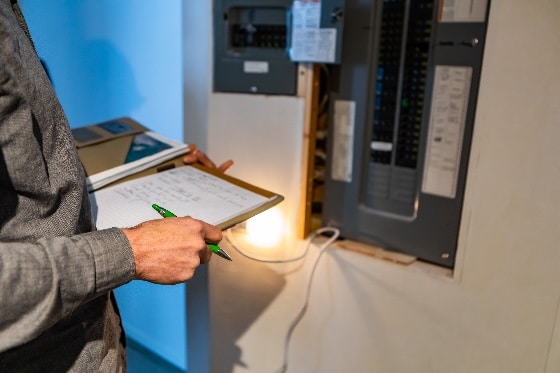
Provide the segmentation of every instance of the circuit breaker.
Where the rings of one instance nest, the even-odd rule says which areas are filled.
[[[341,66],[330,66],[330,92],[331,104],[329,130],[328,167],[325,184],[323,224],[340,228],[342,236],[415,256],[423,260],[450,268],[454,266],[463,199],[488,17],[489,0],[387,0],[383,1],[347,0],[342,59]]]

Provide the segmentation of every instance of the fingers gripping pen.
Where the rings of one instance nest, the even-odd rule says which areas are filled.
[[[218,255],[223,258],[231,261],[232,260],[230,256],[222,249],[217,245],[212,243],[207,243],[208,248],[214,253]],[[152,204],[152,208],[158,212],[162,217],[167,218],[172,217],[176,217],[176,215],[170,211],[156,204]]]

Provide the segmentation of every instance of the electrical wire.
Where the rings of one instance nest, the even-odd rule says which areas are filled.
[[[280,264],[294,262],[298,261],[304,258],[307,254],[311,245],[313,239],[319,235],[320,235],[324,232],[321,230],[333,230],[337,228],[321,228],[311,233],[307,239],[307,243],[304,250],[302,254],[291,258],[283,259],[271,259],[261,258],[247,254],[241,250],[231,237],[230,238],[231,233],[230,231],[226,231],[225,239],[231,247],[244,257],[251,260],[264,263],[275,264]]]
[[[289,347],[292,335],[295,329],[305,314],[308,307],[311,289],[316,269],[323,254],[330,245],[337,240],[340,234],[339,229],[332,227],[324,227],[316,230],[310,235],[304,252],[300,255],[292,258],[276,260],[272,260],[254,257],[245,253],[238,247],[234,244],[227,234],[225,238],[236,251],[246,258],[260,262],[269,263],[285,263],[297,261],[303,259],[307,254],[314,238],[330,232],[330,238],[319,247],[319,253],[313,264],[306,287],[306,293],[304,298],[304,302],[300,309],[290,324],[285,338],[284,345],[283,362],[281,367],[278,372],[281,373],[285,373],[288,367]]]
[[[326,250],[338,237],[340,233],[338,229],[331,227],[326,227],[318,229],[314,233],[314,237],[330,231],[333,235],[319,247],[319,254],[315,260],[309,278],[306,289],[306,293],[303,304],[300,310],[296,315],[291,323],[286,336],[284,346],[284,354],[282,366],[279,371],[281,373],[285,373],[288,367],[289,347],[292,334],[296,327],[303,317],[308,307],[312,284],[315,272],[319,262],[323,254]]]

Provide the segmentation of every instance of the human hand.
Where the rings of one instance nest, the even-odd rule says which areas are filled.
[[[189,144],[189,151],[183,158],[184,163],[187,164],[199,163],[209,168],[216,169],[221,172],[225,172],[228,169],[233,165],[233,161],[229,160],[225,162],[218,166],[203,152],[194,144]]]
[[[198,266],[209,262],[212,254],[206,243],[218,243],[222,238],[222,231],[218,228],[202,221],[187,217],[175,217],[173,218],[152,220],[144,222],[135,227],[122,229],[129,241],[132,248],[135,264],[135,278],[159,284],[174,284],[190,280]]]

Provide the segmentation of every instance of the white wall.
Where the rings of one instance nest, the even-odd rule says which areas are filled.
[[[321,260],[313,283],[309,308],[294,333],[290,348],[288,372],[546,372],[560,372],[560,331],[555,332],[560,296],[560,253],[558,249],[560,212],[560,148],[557,144],[560,134],[560,38],[560,2],[540,0],[493,0],[492,4],[459,243],[457,270],[452,278],[437,273],[429,273],[424,266],[402,266],[338,249],[329,249]],[[304,265],[269,265],[246,259],[225,244],[233,256],[233,263],[212,260],[209,270],[212,372],[275,372],[281,366],[284,338],[290,323],[302,303],[309,272],[318,251],[311,251]],[[209,115],[208,132],[214,134],[211,143],[218,141],[217,134],[229,127],[237,128],[246,141],[261,141],[249,124],[262,125],[253,121],[251,98],[221,98],[220,111],[230,99],[231,107],[247,112],[228,121]],[[245,160],[246,148],[224,138],[220,140],[235,160],[237,153]],[[267,170],[257,157],[250,165],[237,163],[236,167]],[[275,141],[277,131],[270,134],[270,153],[286,145]],[[275,99],[259,107],[257,116],[275,105]],[[298,130],[288,125],[295,141],[299,138]]]

